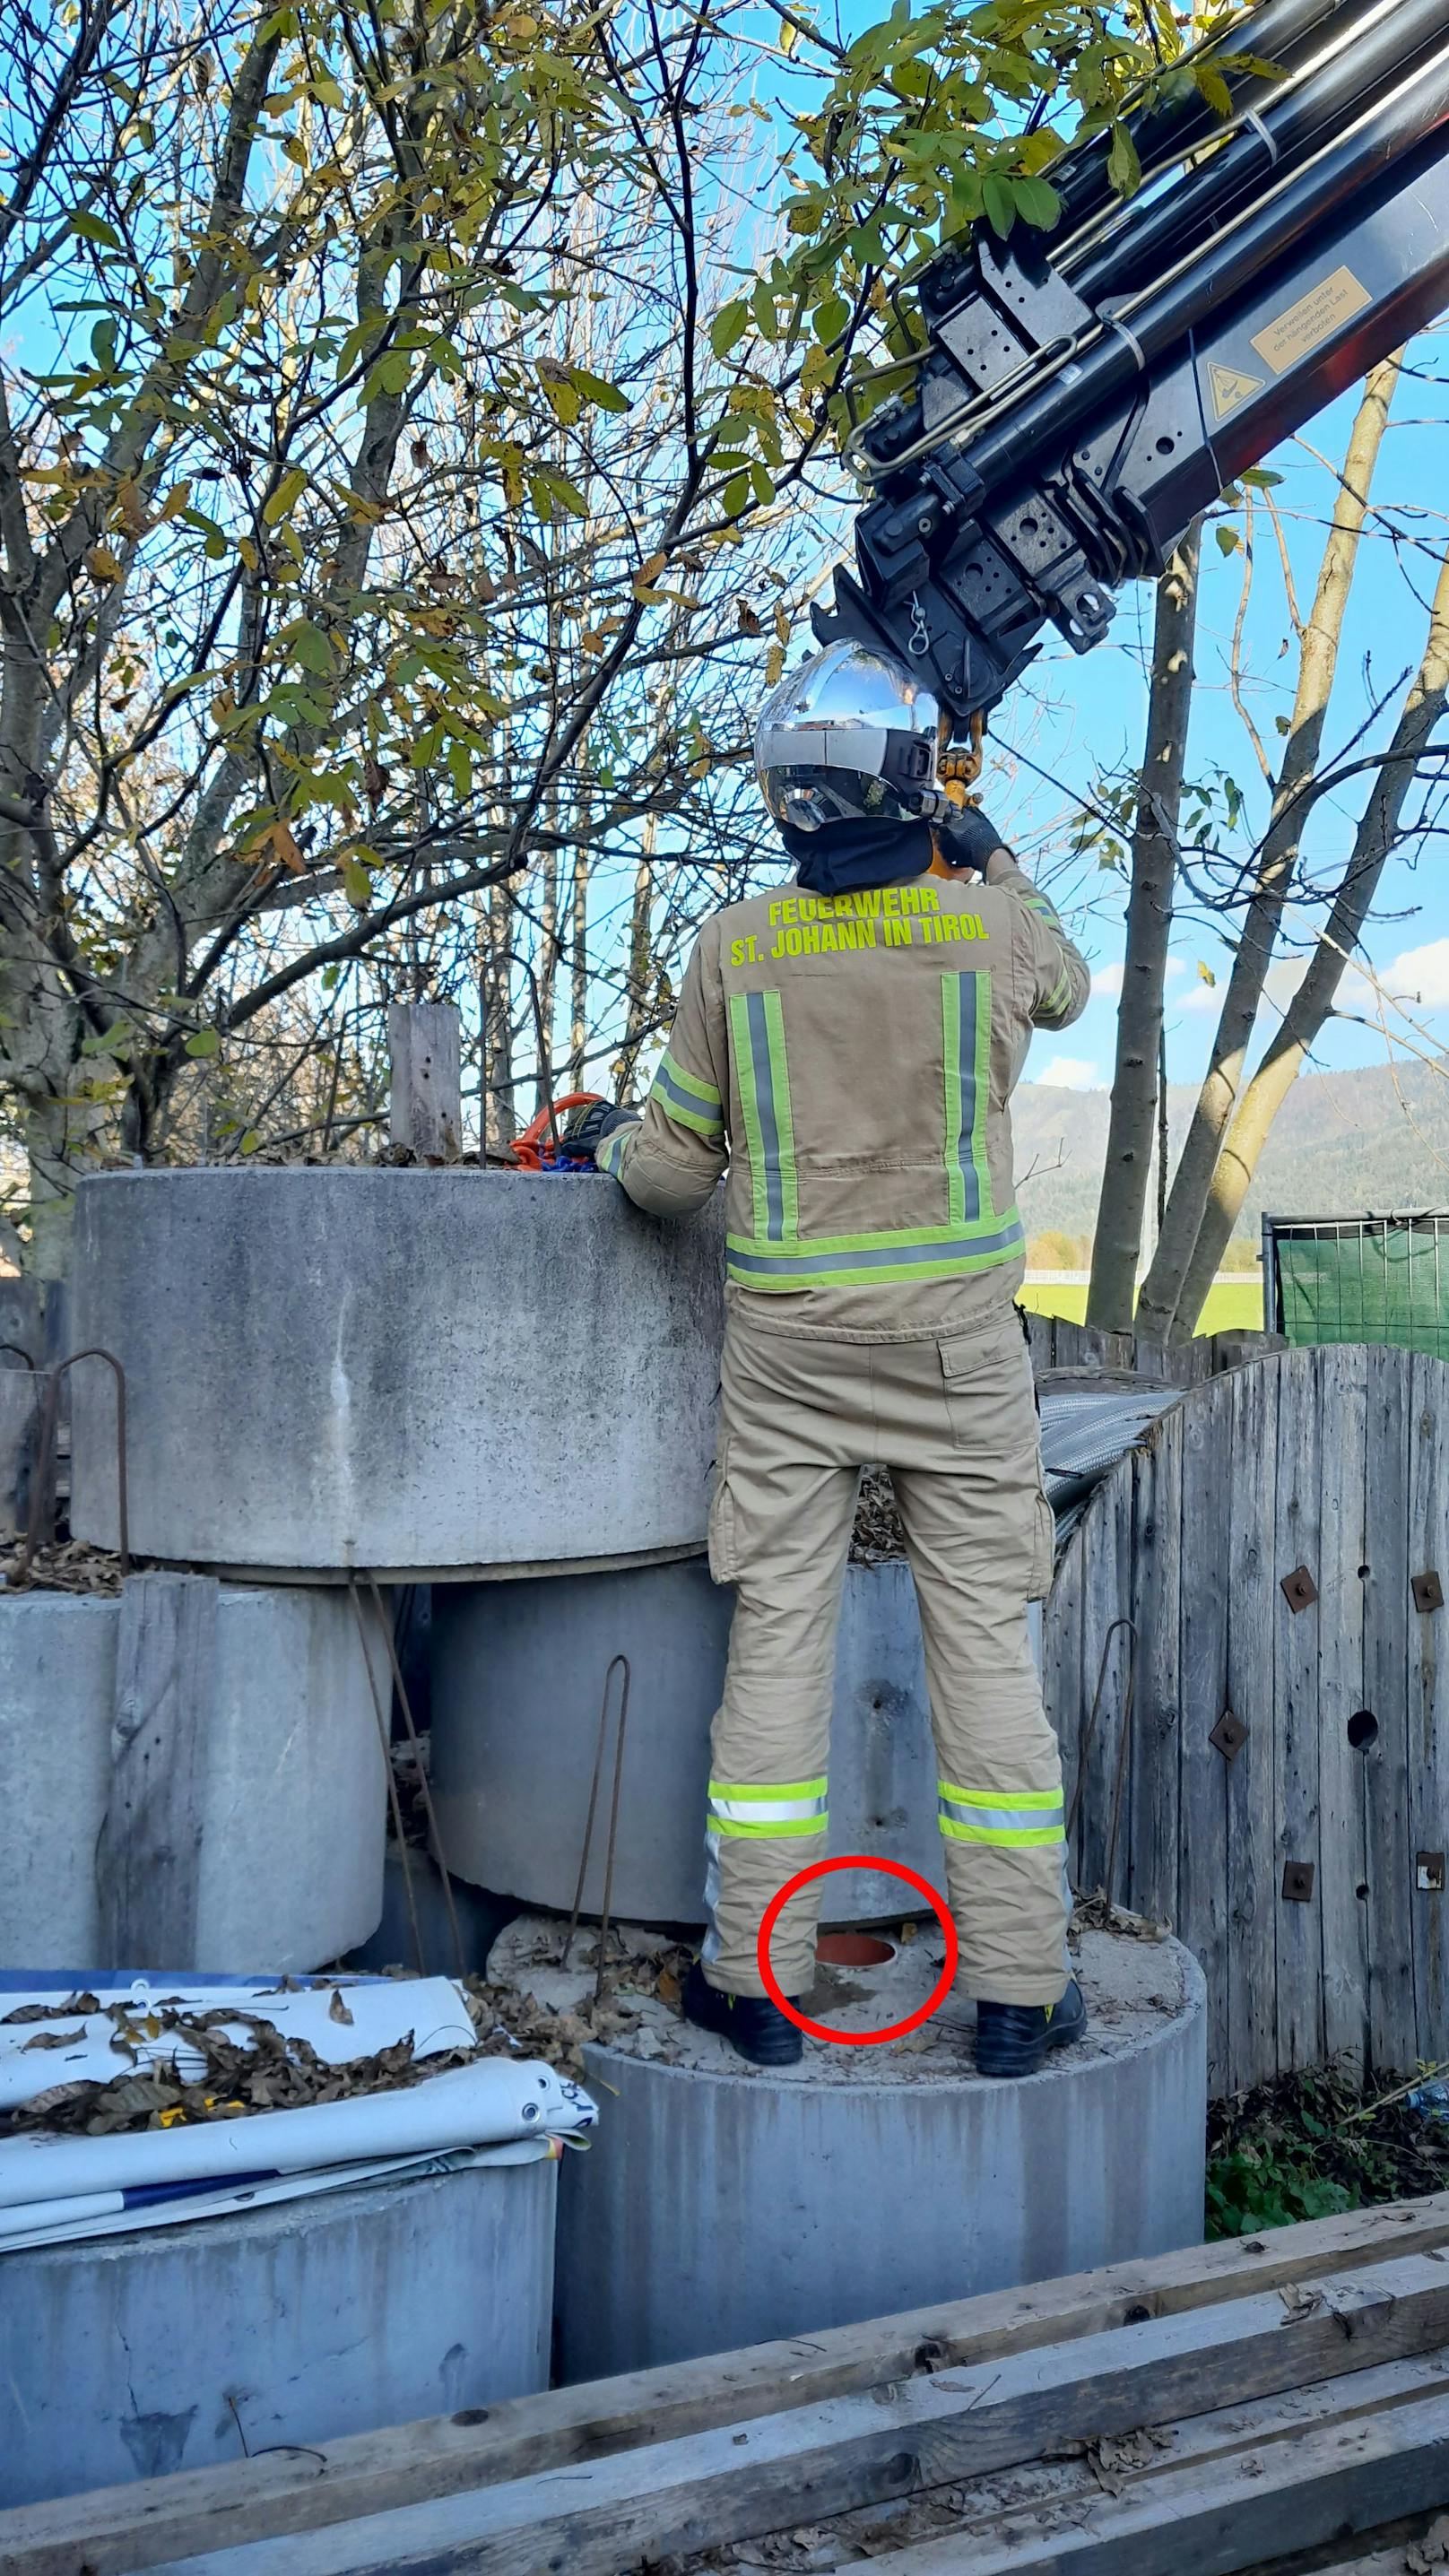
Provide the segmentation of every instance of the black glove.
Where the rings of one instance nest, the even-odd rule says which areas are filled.
[[[599,1099],[572,1111],[564,1122],[560,1138],[561,1149],[571,1157],[591,1158],[598,1145],[621,1126],[640,1124],[640,1110]]]
[[[944,862],[954,868],[974,868],[984,874],[987,862],[995,850],[1004,846],[1002,834],[977,806],[958,807],[952,802],[943,816],[936,819],[932,825]]]

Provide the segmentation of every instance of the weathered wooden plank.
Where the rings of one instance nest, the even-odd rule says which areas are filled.
[[[1169,2472],[1074,2514],[1069,2530],[1044,2531],[1031,2541],[959,2546],[949,2537],[873,2559],[876,2576],[1014,2576],[1014,2571],[1061,2570],[1061,2576],[1199,2576],[1227,2576],[1273,2559],[1374,2530],[1411,2513],[1427,2513],[1443,2501],[1449,2476],[1449,2400],[1440,2394],[1344,2428],[1332,2426],[1234,2463]]]
[[[1228,1962],[1226,1827],[1228,1789],[1222,1760],[1209,1739],[1227,1704],[1227,1624],[1224,1591],[1232,1533],[1231,1458],[1232,1379],[1221,1377],[1189,1399],[1183,1409],[1183,1467],[1180,1536],[1181,1699],[1178,1935],[1201,1960],[1207,1983],[1209,2089],[1224,2089],[1230,2057],[1227,2028]]]
[[[1181,1409],[1176,1407],[1161,1418],[1134,1463],[1132,1611],[1139,1633],[1138,1681],[1132,1755],[1132,1906],[1160,1920],[1175,1923],[1178,1912],[1180,1566],[1182,1451]]]
[[[1443,1887],[1444,1865],[1420,1864],[1420,1854],[1444,1855],[1449,1837],[1449,1606],[1420,1613],[1409,1594],[1408,1774],[1414,1997],[1417,2057],[1433,2063],[1449,2057],[1449,1894]],[[1433,1570],[1449,1595],[1449,1372],[1442,1361],[1415,1353],[1411,1364],[1407,1574],[1411,1580]]]
[[[1080,1887],[1087,1893],[1105,1887],[1117,1813],[1112,1894],[1120,1903],[1127,1900],[1130,1821],[1126,1811],[1127,1781],[1120,1773],[1132,1644],[1130,1631],[1116,1624],[1130,1611],[1132,1486],[1130,1473],[1116,1472],[1103,1481],[1090,1498],[1079,1536],[1082,1559],[1081,1721],[1085,1771],[1076,1839]],[[1094,1697],[1099,1699],[1090,1747],[1085,1739]]]
[[[1410,1603],[1405,1568],[1408,1529],[1410,1357],[1395,1347],[1375,1347],[1368,1351],[1368,1435],[1366,1494],[1365,1707],[1376,1721],[1377,1732],[1360,1753],[1365,1775],[1370,2036],[1374,2072],[1409,2072],[1416,2057],[1411,1914],[1413,1858],[1409,1819],[1408,1678]]]
[[[1046,1713],[1057,1734],[1062,1754],[1064,1792],[1069,1815],[1075,1798],[1080,1762],[1081,1735],[1087,1713],[1082,1699],[1082,1612],[1084,1575],[1083,1530],[1080,1524],[1068,1543],[1043,1610],[1043,1691]],[[1067,1855],[1074,1886],[1082,1886],[1078,1844],[1075,1837]]]
[[[105,1955],[129,1966],[176,1970],[195,1966],[201,1815],[201,1743],[213,1697],[218,1582],[212,1577],[155,1573],[130,1577],[122,1588],[108,1805],[96,1856]]]
[[[1241,2090],[1276,2070],[1276,1983],[1275,1920],[1279,1899],[1274,1874],[1274,1750],[1279,1731],[1274,1654],[1277,1605],[1284,1606],[1275,1566],[1279,1365],[1267,1363],[1221,1379],[1229,1415],[1229,1515],[1226,1701],[1247,1729],[1246,1741],[1223,1777],[1226,1803],[1227,2027],[1226,2089]]]
[[[1283,1902],[1280,1895],[1282,1863],[1293,1858],[1313,1864],[1316,1889],[1322,1886],[1319,1817],[1320,1654],[1324,1605],[1294,1614],[1276,1579],[1283,1570],[1307,1563],[1321,1581],[1322,1388],[1316,1353],[1305,1350],[1277,1362],[1279,1390],[1278,1479],[1274,1557],[1267,1569],[1267,1594],[1275,1628],[1276,1713],[1273,1800],[1275,1884],[1267,1891],[1274,1910],[1276,1965],[1276,2057],[1258,2070],[1263,2077],[1285,2068],[1317,2065],[1324,2054],[1321,1905]]]
[[[1348,1720],[1363,1703],[1363,1601],[1365,1550],[1367,1407],[1366,1350],[1361,1346],[1329,1346],[1312,1355],[1321,1391],[1322,1431],[1320,1494],[1321,1568],[1314,1569],[1321,1597],[1318,1613],[1320,1676],[1320,1870],[1317,1889],[1322,1956],[1325,2049],[1332,2056],[1348,2051],[1363,2062],[1368,2046],[1368,1948],[1363,1765],[1348,1739]]]
[[[613,2576],[637,2563],[762,2532],[1033,2457],[1062,2444],[1136,2429],[1384,2363],[1438,2346],[1449,2332],[1449,2267],[1427,2257],[1324,2280],[1318,2304],[1303,2300],[1291,2316],[1277,2293],[1181,2317],[1160,2319],[971,2370],[956,2370],[734,2428],[724,2427],[572,2469],[398,2510],[288,2541],[287,2576],[445,2576],[538,2576],[551,2569],[577,2576]],[[271,2542],[174,2562],[176,2576],[273,2576]],[[1333,2434],[1331,2456],[1372,2456],[1373,2429],[1384,2423],[1416,2428],[1421,2409],[1410,2405]],[[1432,2400],[1442,2459],[1449,2461],[1449,2398]],[[1389,2446],[1401,2466],[1416,2456],[1410,2437]],[[1318,2436],[1281,2447],[1295,2461]],[[1393,2509],[1414,2510],[1421,2499],[1411,2490]]]
[[[448,2416],[109,2489],[0,2513],[0,2563],[10,2576],[129,2576],[193,2552],[239,2545],[590,2460],[902,2379],[918,2368],[972,2365],[1102,2333],[1148,2315],[1178,2315],[1342,2271],[1357,2271],[1449,2245],[1449,2193],[1109,2267],[1022,2290],[999,2292],[508,2402],[461,2417]]]
[[[1146,2497],[1161,2478],[1195,2464],[1233,2465],[1247,2453],[1262,2461],[1272,2445],[1298,2441],[1305,2432],[1327,2425],[1346,2430],[1359,2419],[1445,2393],[1449,2380],[1449,2354],[1442,2351],[1198,2415],[1157,2430],[1154,2443],[1113,2445],[1098,2465],[1128,2492]],[[1023,2545],[1042,2529],[1065,2529],[1080,2520],[1079,2504],[1098,2505],[1104,2486],[1090,2458],[1059,2460],[1054,2455],[929,2494],[872,2507],[825,2528],[825,2542],[863,2539],[869,2525],[872,2557],[886,2559],[893,2538],[899,2551],[935,2538]],[[1402,2542],[1393,2576],[1404,2575],[1402,2543],[1418,2537],[1423,2522],[1398,2522]],[[920,2530],[922,2505],[942,2517],[937,2530]],[[1278,2563],[1277,2576],[1305,2576],[1296,2552],[1291,2570]],[[679,2568],[679,2576],[694,2576],[702,2563],[692,2556]],[[1373,2537],[1393,2538],[1393,2525]],[[1315,2569],[1327,2561],[1315,2551]]]
[[[390,1136],[393,1146],[406,1149],[424,1162],[456,1162],[461,1149],[461,1020],[455,1004],[393,1004],[388,1009],[388,1036],[391,1061]]]

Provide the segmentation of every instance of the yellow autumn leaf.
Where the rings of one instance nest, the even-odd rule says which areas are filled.
[[[118,557],[110,546],[102,542],[96,544],[89,549],[84,558],[87,569],[97,582],[114,583],[122,578],[122,567]]]
[[[785,664],[785,650],[783,645],[777,644],[770,648],[765,665],[765,682],[768,687],[773,687],[782,677]]]
[[[299,876],[306,872],[301,851],[289,824],[284,818],[280,818],[271,826],[266,838],[274,858],[292,874]]]
[[[120,483],[116,494],[115,509],[115,520],[131,537],[139,537],[146,533],[150,523],[139,484],[131,477]]]

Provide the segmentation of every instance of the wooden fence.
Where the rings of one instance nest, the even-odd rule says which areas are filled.
[[[1062,1318],[1028,1313],[1026,1319],[1033,1364],[1038,1374],[1051,1370],[1087,1375],[1104,1373],[1137,1375],[1158,1382],[1189,1387],[1263,1353],[1288,1347],[1281,1336],[1240,1329],[1169,1344],[1138,1342],[1132,1334],[1108,1332]]]
[[[1443,1670],[1449,1624],[1449,1367],[1397,1348],[1342,1346],[1276,1354],[1190,1389],[1098,1488],[1062,1559],[1043,1625],[1047,1705],[1062,1738],[1069,1798],[1084,1773],[1073,1855],[1080,1886],[1103,1885],[1116,1822],[1111,1891],[1119,1903],[1166,1920],[1202,1961],[1208,1978],[1210,2082],[1221,2093],[1345,2052],[1375,2074],[1449,2057],[1449,1681]],[[1135,1703],[1123,1753],[1132,1636],[1117,1620],[1137,1626]],[[1105,1650],[1106,1679],[1094,1741],[1082,1748]]]

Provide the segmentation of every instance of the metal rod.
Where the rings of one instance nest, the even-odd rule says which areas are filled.
[[[610,1683],[616,1664],[622,1666],[625,1678],[620,1713],[619,1739],[616,1749],[609,1848],[606,1857],[605,1916],[612,1896],[613,1847],[617,1820],[623,1752],[623,1734],[627,1716],[631,1669],[626,1656],[614,1656],[606,1671],[600,1709],[599,1725],[575,1895],[560,1964],[567,1969],[582,1910],[587,1871],[590,1857],[607,1733]],[[603,1955],[603,1941],[601,1936],[600,1961]]]
[[[632,1675],[629,1659],[620,1652],[611,1661],[605,1676],[604,1699],[606,1705],[611,1678],[617,1667],[622,1673],[622,1682],[613,1776],[609,1831],[606,1850],[602,1913],[594,1999],[597,2006],[603,1998],[623,1760]]]
[[[113,1352],[95,1345],[73,1353],[48,1372],[49,1382],[44,1403],[36,1471],[32,1482],[24,1547],[16,1580],[19,1587],[28,1586],[53,1478],[61,1379],[84,1359],[99,1359],[109,1366],[116,1380],[117,1498],[120,1572],[123,1580],[130,1574],[128,1473],[127,1390],[125,1371]]]
[[[396,1645],[393,1622],[384,1603],[375,1573],[369,1573],[367,1578],[389,1657],[394,1685],[400,1703],[408,1739],[414,1755],[435,1858],[442,1880],[445,1900],[460,1978],[468,1973],[458,1915],[429,1780]]]
[[[21,1345],[8,1341],[0,1341],[0,1353],[8,1352],[20,1358],[33,1375],[36,1370],[36,1364],[31,1354]]]
[[[349,1569],[347,1575],[348,1590],[357,1626],[377,1726],[394,1829],[402,1865],[405,1895],[413,1938],[415,1962],[420,1976],[428,1972],[412,1880],[399,1796],[392,1763],[389,1730],[383,1712],[367,1636],[365,1616],[354,1573]]]

